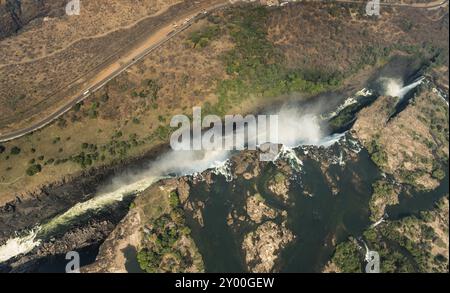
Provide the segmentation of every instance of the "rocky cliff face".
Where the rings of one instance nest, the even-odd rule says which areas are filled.
[[[135,201],[133,210],[103,245],[97,260],[87,271],[124,271],[125,258],[123,252],[127,246],[133,246],[141,253],[140,264],[144,263],[148,271],[179,271],[179,266],[168,268],[163,257],[155,263],[149,264],[146,259],[154,260],[155,245],[151,239],[159,239],[158,224],[162,215],[187,225],[208,272],[223,271],[269,272],[290,271],[321,271],[327,256],[331,256],[337,245],[350,235],[362,235],[363,229],[375,226],[370,223],[369,218],[374,222],[383,216],[385,206],[405,204],[396,198],[400,190],[407,191],[412,195],[423,188],[420,178],[428,174],[428,184],[432,183],[430,178],[441,173],[426,168],[431,160],[438,169],[438,163],[448,157],[448,113],[446,103],[430,83],[424,82],[406,107],[393,116],[397,99],[390,97],[380,97],[357,115],[355,124],[349,133],[329,147],[317,146],[304,146],[294,149],[284,148],[273,164],[258,161],[258,152],[244,151],[232,157],[223,167],[207,170],[198,175],[166,180],[155,185]],[[426,261],[431,263],[432,257],[448,259],[448,249],[442,248],[439,255],[428,250]],[[414,180],[406,181],[396,170],[413,171]],[[325,271],[348,271],[340,264],[330,263]],[[410,151],[415,153],[409,156],[427,158],[413,164],[406,155]],[[357,252],[354,257],[357,270],[364,261],[355,247]],[[440,267],[425,267],[423,271],[444,270]],[[445,223],[438,224],[430,222],[429,226],[447,227]],[[436,235],[446,234],[439,229],[432,228]],[[381,226],[391,225],[394,220],[385,220]],[[142,218],[148,218],[139,225],[131,225]],[[442,181],[435,178],[437,184],[427,187],[432,190]],[[173,202],[171,197],[177,195],[179,200]],[[417,169],[406,169],[411,165]],[[166,249],[174,250],[173,245]],[[121,270],[116,269],[119,262]]]
[[[0,39],[8,37],[14,34],[32,21],[38,18],[48,16],[59,16],[63,14],[65,6],[68,1],[66,0],[0,0]]]
[[[148,272],[209,272],[232,271],[259,272],[278,272],[283,270],[288,261],[281,255],[289,249],[301,250],[303,234],[299,234],[297,230],[295,215],[304,213],[309,214],[310,209],[304,204],[315,195],[322,196],[306,174],[310,172],[312,177],[322,177],[320,172],[324,172],[323,183],[330,188],[324,191],[331,200],[339,199],[342,195],[332,194],[332,189],[339,193],[339,189],[347,184],[344,179],[339,179],[343,173],[360,174],[352,169],[358,167],[353,163],[346,169],[344,162],[354,162],[358,161],[360,147],[348,137],[333,148],[306,146],[295,150],[284,148],[276,162],[272,163],[258,161],[259,151],[245,151],[234,156],[222,167],[207,170],[199,174],[172,179],[163,180],[148,189],[135,200],[129,213],[115,229],[101,247],[95,263],[83,269],[84,272],[127,272],[127,262],[132,262],[133,256],[126,256],[127,247],[132,247],[137,253],[137,260],[142,269]],[[170,255],[184,256],[174,259],[169,266],[167,260]],[[314,215],[313,222],[319,220],[321,216]],[[165,236],[173,234],[173,238],[166,241]],[[299,212],[300,208],[305,208],[304,212]],[[356,178],[354,184],[359,185]]]

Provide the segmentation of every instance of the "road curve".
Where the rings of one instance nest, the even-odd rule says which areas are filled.
[[[172,31],[166,32],[165,37],[142,50],[137,54],[131,57],[127,56],[126,61],[116,69],[98,79],[90,86],[84,89],[81,94],[77,96],[54,112],[41,120],[28,127],[6,134],[0,134],[0,143],[16,139],[38,130],[46,126],[54,121],[70,110],[73,107],[87,98],[93,93],[100,89],[106,84],[143,58],[186,29],[202,14],[203,8],[200,11],[191,16],[190,20]],[[413,3],[409,4],[403,3],[379,3],[384,6],[411,7],[421,9],[434,9],[448,5],[448,0],[439,0],[428,3]],[[232,2],[239,2],[225,0],[220,3],[203,9],[209,13],[209,12],[226,7]],[[356,3],[363,4],[369,1],[336,0],[336,2],[345,3]],[[116,63],[123,62],[120,58]]]
[[[229,5],[229,1],[225,0],[221,3],[205,8],[200,8],[185,19],[184,15],[182,19],[174,20],[172,21],[176,23],[181,22],[183,23],[173,30],[171,24],[157,31],[150,39],[155,38],[155,41],[149,46],[144,48],[143,46],[133,49],[134,53],[127,56],[116,61],[112,68],[108,70],[107,74],[103,75],[99,74],[91,85],[83,90],[82,93],[75,97],[55,111],[41,120],[28,127],[5,134],[0,134],[0,143],[10,141],[21,137],[43,128],[57,119],[72,109],[77,104],[83,101],[93,93],[105,86],[110,81],[138,62],[152,52],[160,47],[171,39],[191,26],[194,21],[200,17],[206,12],[209,13],[216,10],[221,9]],[[158,40],[157,35],[163,35],[165,36]],[[191,19],[188,21],[182,21],[186,19]]]

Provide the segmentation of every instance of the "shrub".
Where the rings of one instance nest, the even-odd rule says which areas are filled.
[[[276,174],[274,178],[276,183],[278,183],[279,184],[284,182],[286,178],[285,175],[279,172],[279,173]]]
[[[180,201],[178,196],[176,192],[171,192],[169,196],[169,203],[172,208],[175,208],[179,206],[180,205]]]
[[[161,260],[161,256],[154,252],[146,249],[138,252],[137,257],[137,258],[140,268],[148,273],[153,273],[157,272],[157,268],[159,267]]]
[[[21,153],[21,149],[16,146],[14,146],[11,150],[11,152],[10,150],[11,155],[17,155]]]
[[[192,33],[189,39],[193,44],[193,47],[197,47],[203,48],[207,46],[210,42],[210,41],[214,39],[219,35],[220,31],[220,27],[217,25],[211,25],[199,31]]]
[[[167,127],[159,126],[156,130],[157,135],[161,140],[165,140],[168,139],[171,129]]]
[[[77,103],[74,107],[74,111],[77,112],[80,110],[83,104],[83,102],[79,102],[81,103]]]
[[[45,165],[52,164],[55,162],[55,159],[52,158],[48,160],[45,162]]]
[[[191,233],[191,229],[189,227],[185,226],[182,228],[181,228],[180,232],[184,235],[190,235]]]
[[[380,167],[386,166],[388,159],[387,153],[384,151],[376,140],[373,140],[367,148],[367,149],[371,156],[372,161],[377,165]]]
[[[445,177],[445,172],[441,169],[435,169],[432,173],[432,177],[438,180],[443,180]]]
[[[63,118],[59,118],[57,123],[58,127],[63,128],[65,128],[67,125],[67,121]]]
[[[42,168],[40,164],[33,164],[33,165],[29,167],[26,171],[26,174],[29,176],[33,176],[38,173],[41,172]]]

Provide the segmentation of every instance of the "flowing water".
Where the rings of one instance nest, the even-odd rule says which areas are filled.
[[[293,231],[300,236],[296,246],[289,250],[290,258],[286,258],[285,271],[305,271],[319,266],[331,253],[330,239],[334,237],[340,240],[350,234],[359,234],[368,224],[368,199],[371,193],[369,186],[356,186],[351,174],[356,174],[366,183],[379,175],[365,152],[360,152],[358,164],[344,164],[348,170],[342,173],[342,183],[339,187],[342,193],[334,197],[324,186],[323,177],[313,161],[299,162],[293,147],[304,145],[313,145],[327,147],[332,147],[345,136],[345,132],[329,134],[321,125],[324,116],[330,117],[356,102],[340,96],[341,103],[335,110],[327,114],[319,107],[282,107],[275,112],[281,116],[279,142],[285,145],[278,157],[294,162],[299,170],[305,171],[301,182],[306,182],[314,192],[315,196],[310,198],[301,196],[302,185],[295,186],[292,192],[296,202],[294,209],[288,211],[292,216],[290,224]],[[99,188],[96,196],[90,200],[79,203],[60,215],[48,221],[39,224],[29,231],[19,231],[17,236],[10,239],[0,247],[0,263],[30,252],[48,238],[75,223],[83,216],[100,211],[104,208],[141,192],[160,179],[169,176],[178,175],[197,174],[209,168],[214,168],[219,180],[210,194],[212,207],[206,211],[205,218],[208,223],[201,234],[193,227],[193,233],[198,236],[198,245],[205,258],[208,268],[212,271],[220,271],[226,269],[233,271],[241,271],[243,263],[237,259],[240,254],[237,244],[227,237],[227,228],[222,221],[225,208],[222,206],[230,192],[228,188],[231,178],[227,177],[227,160],[233,153],[229,151],[220,150],[204,152],[192,151],[179,152],[171,151],[148,163],[146,167],[136,171],[125,172]],[[409,91],[421,83],[420,79],[404,87],[388,85],[393,94],[402,97]],[[210,249],[215,245],[230,247],[228,251]],[[318,253],[317,247],[324,244],[323,239],[328,239],[325,243],[328,247]],[[213,257],[217,258],[214,265],[208,260]],[[424,204],[418,202],[419,208]],[[401,213],[392,211],[393,215]]]

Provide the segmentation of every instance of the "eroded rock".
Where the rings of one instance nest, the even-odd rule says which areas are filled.
[[[249,271],[257,273],[264,273],[273,272],[275,269],[276,262],[279,256],[280,251],[288,245],[295,237],[291,231],[285,227],[285,223],[278,225],[274,222],[268,221],[261,225],[253,232],[246,235],[242,244],[242,248],[245,253],[245,261]]]

